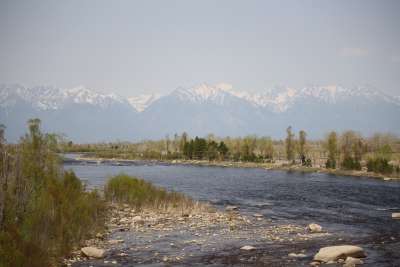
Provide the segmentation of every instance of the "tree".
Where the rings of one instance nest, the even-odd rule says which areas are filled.
[[[193,157],[196,159],[202,159],[206,156],[207,150],[207,142],[204,138],[200,138],[196,136],[194,141],[193,144]]]
[[[213,141],[209,141],[207,145],[207,156],[209,161],[215,160],[217,158],[218,154],[218,145],[215,141],[211,140]]]
[[[258,139],[254,136],[246,136],[242,141],[241,150],[240,148],[241,159],[244,161],[254,161],[254,160],[256,157],[254,153],[256,146],[256,139]]]
[[[287,136],[285,141],[286,149],[286,153],[287,159],[289,162],[293,162],[294,160],[294,154],[295,144],[294,135],[292,132],[292,128],[293,127],[289,126],[286,131],[287,132]]]
[[[165,142],[166,151],[167,155],[170,153],[170,145],[171,141],[170,140],[169,135],[166,135]]]
[[[273,158],[274,151],[273,142],[271,138],[269,137],[263,137],[259,139],[257,143],[258,143],[258,149],[261,155],[264,159],[272,160]]]
[[[225,159],[227,155],[229,150],[228,148],[222,140],[219,144],[217,149],[221,160],[225,160]]]
[[[193,159],[193,155],[194,141],[192,140],[189,141],[191,142],[185,142],[183,149],[183,153],[185,158],[188,159]]]
[[[302,129],[299,133],[299,153],[301,161],[302,161],[302,165],[306,165],[305,149],[306,143],[306,132],[303,130]]]
[[[5,141],[5,130],[6,128],[4,124],[0,124],[0,147],[4,142],[5,144],[6,139]]]
[[[328,151],[328,159],[326,163],[326,168],[336,169],[336,160],[338,155],[338,151],[337,136],[336,132],[332,131],[333,132],[330,132],[327,138],[326,144],[326,148]]]
[[[188,134],[185,132],[183,132],[181,137],[180,140],[179,148],[181,153],[184,153],[184,148],[188,141]]]
[[[360,162],[363,154],[363,143],[360,135],[352,131],[347,131],[342,134],[341,139],[341,148],[343,156],[343,159],[341,163],[341,168],[349,170],[360,170],[361,166]]]

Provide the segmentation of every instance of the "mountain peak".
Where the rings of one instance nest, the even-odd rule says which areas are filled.
[[[222,83],[215,85],[209,85],[205,83],[189,88],[183,88],[181,87],[172,92],[172,95],[178,97],[180,100],[193,102],[196,103],[200,103],[211,102],[219,105],[223,104],[226,97],[231,95],[232,86],[228,84]]]
[[[81,104],[87,104],[99,106],[103,108],[115,103],[122,103],[126,101],[115,94],[102,94],[94,91],[83,86],[79,86],[67,89],[62,89],[51,86],[44,86],[26,87],[16,84],[11,85],[0,85],[0,106],[13,106],[17,101],[19,99],[31,104],[35,108],[42,110],[56,110],[70,103]]]
[[[163,96],[160,94],[142,94],[137,96],[131,97],[128,98],[128,101],[132,107],[136,109],[138,112],[142,112],[143,111],[152,104],[160,98]]]
[[[23,125],[30,117],[40,117],[45,121],[51,131],[62,132],[86,141],[101,140],[139,138],[155,138],[178,131],[186,131],[194,135],[201,135],[212,132],[222,136],[228,135],[233,136],[252,134],[282,136],[287,125],[292,125],[295,121],[297,127],[309,131],[315,136],[320,136],[333,127],[339,131],[350,128],[370,133],[376,130],[399,133],[398,120],[400,109],[400,97],[389,96],[372,87],[364,86],[349,88],[337,85],[317,86],[309,86],[302,88],[276,87],[257,93],[235,90],[231,85],[222,83],[214,85],[202,84],[189,88],[179,88],[167,95],[149,94],[126,98],[113,94],[102,94],[82,86],[66,89],[48,86],[39,86],[28,88],[18,85],[0,85],[0,122],[8,127],[10,136],[15,140],[25,132]]]

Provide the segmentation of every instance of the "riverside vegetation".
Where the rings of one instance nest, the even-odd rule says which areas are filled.
[[[355,131],[346,131],[340,134],[334,131],[327,134],[324,140],[308,140],[306,131],[300,130],[297,139],[291,127],[288,127],[286,140],[274,140],[269,137],[248,136],[241,138],[220,138],[211,134],[204,138],[198,137],[190,138],[187,133],[175,134],[172,139],[168,136],[164,139],[156,141],[144,141],[135,143],[123,142],[87,144],[75,144],[70,141],[63,141],[62,152],[84,152],[90,157],[109,159],[144,160],[154,160],[196,163],[208,163],[217,165],[227,163],[244,166],[259,166],[268,168],[299,169],[307,171],[320,170],[333,173],[359,175],[400,177],[400,139],[394,135],[378,133],[370,137],[365,137]]]
[[[59,266],[61,259],[97,233],[104,231],[105,225],[108,215],[108,207],[112,202],[129,204],[136,208],[173,209],[183,212],[189,209],[199,209],[202,205],[181,194],[173,192],[168,192],[149,183],[139,179],[121,175],[111,178],[105,187],[104,193],[94,190],[88,192],[73,172],[63,170],[60,158],[56,152],[59,145],[58,139],[56,135],[42,133],[40,129],[40,120],[33,119],[28,122],[29,132],[22,138],[18,144],[6,144],[4,137],[5,126],[0,127],[0,267],[39,266]]]
[[[255,260],[253,253],[266,242],[288,243],[290,248],[297,242],[305,242],[317,239],[328,238],[325,242],[333,242],[336,237],[322,230],[321,226],[312,223],[306,228],[302,225],[283,224],[258,214],[243,214],[238,211],[239,207],[227,206],[225,212],[219,211],[205,204],[197,202],[179,193],[167,191],[143,180],[122,174],[110,178],[101,192],[95,190],[88,192],[73,172],[64,171],[60,164],[60,159],[56,152],[61,148],[56,135],[44,134],[40,131],[40,119],[29,120],[29,132],[15,145],[4,143],[4,127],[0,133],[1,140],[0,235],[0,266],[46,266],[69,265],[80,266],[86,262],[110,264],[125,263],[154,263],[167,262],[167,264],[190,262],[191,258],[205,256],[196,253],[199,244],[204,244],[206,253],[213,255],[216,246],[227,247],[239,247],[246,262],[253,264]],[[323,247],[311,263],[315,266],[325,262],[346,262],[358,257],[365,257],[362,248],[353,246]],[[277,259],[265,255],[259,259],[264,264],[276,263],[281,264],[283,259],[289,263],[296,263],[297,259],[309,258],[303,250],[297,253],[286,251],[287,256]],[[191,145],[196,156],[198,144],[209,146],[209,142],[196,138],[184,144],[185,151],[191,151]],[[129,248],[119,245],[132,238],[148,245]],[[288,151],[297,143],[288,128],[288,139],[285,143]],[[369,164],[371,168],[386,168],[387,161],[375,161]],[[176,255],[170,256],[168,248],[178,246],[188,248],[185,253],[175,249]],[[221,142],[214,142],[219,150],[229,152]],[[354,159],[354,155],[359,155],[354,151],[349,155],[354,165],[358,158]],[[301,146],[306,144],[305,133],[301,133],[303,140],[299,142]],[[307,166],[308,160],[304,154],[300,161]],[[153,251],[156,244],[162,254]],[[170,236],[177,237],[172,244]],[[141,251],[142,258],[135,256]],[[335,254],[340,247],[340,256]],[[382,150],[383,156],[388,154]],[[334,158],[330,153],[330,161]]]

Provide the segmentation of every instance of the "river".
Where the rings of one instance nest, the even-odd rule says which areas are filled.
[[[400,220],[391,219],[391,213],[400,211],[400,183],[393,181],[384,181],[372,178],[352,177],[346,177],[317,173],[304,173],[245,168],[208,167],[141,162],[124,166],[117,166],[105,163],[99,164],[83,164],[75,162],[69,162],[64,165],[66,169],[71,169],[91,187],[101,187],[110,176],[121,173],[137,176],[168,189],[185,193],[195,199],[209,202],[222,209],[228,204],[240,207],[240,211],[246,214],[255,213],[261,214],[265,217],[277,222],[305,225],[313,222],[319,224],[327,231],[334,234],[336,238],[318,240],[310,244],[282,245],[274,256],[283,257],[295,247],[304,249],[311,254],[315,253],[320,246],[347,243],[358,245],[364,248],[368,255],[363,266],[400,266]],[[215,266],[236,265],[222,260],[209,265]],[[306,261],[294,265],[284,264],[278,266],[307,266]],[[218,252],[211,255],[202,255],[204,261],[209,257],[218,257]],[[225,250],[221,257],[228,257]]]

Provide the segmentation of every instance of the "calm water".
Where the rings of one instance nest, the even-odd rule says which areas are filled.
[[[363,246],[370,253],[366,265],[375,266],[400,266],[400,220],[391,219],[391,213],[400,211],[400,182],[386,182],[369,178],[357,178],[336,176],[325,174],[310,174],[292,173],[259,169],[248,169],[150,164],[140,163],[132,166],[115,166],[103,164],[92,164],[88,165],[66,164],[64,168],[74,170],[80,178],[87,181],[90,186],[101,187],[111,175],[123,173],[140,177],[171,190],[183,192],[196,199],[209,201],[219,207],[229,204],[239,206],[242,212],[256,212],[278,221],[289,222],[306,225],[312,222],[319,223],[330,232],[344,236],[346,241]]]

